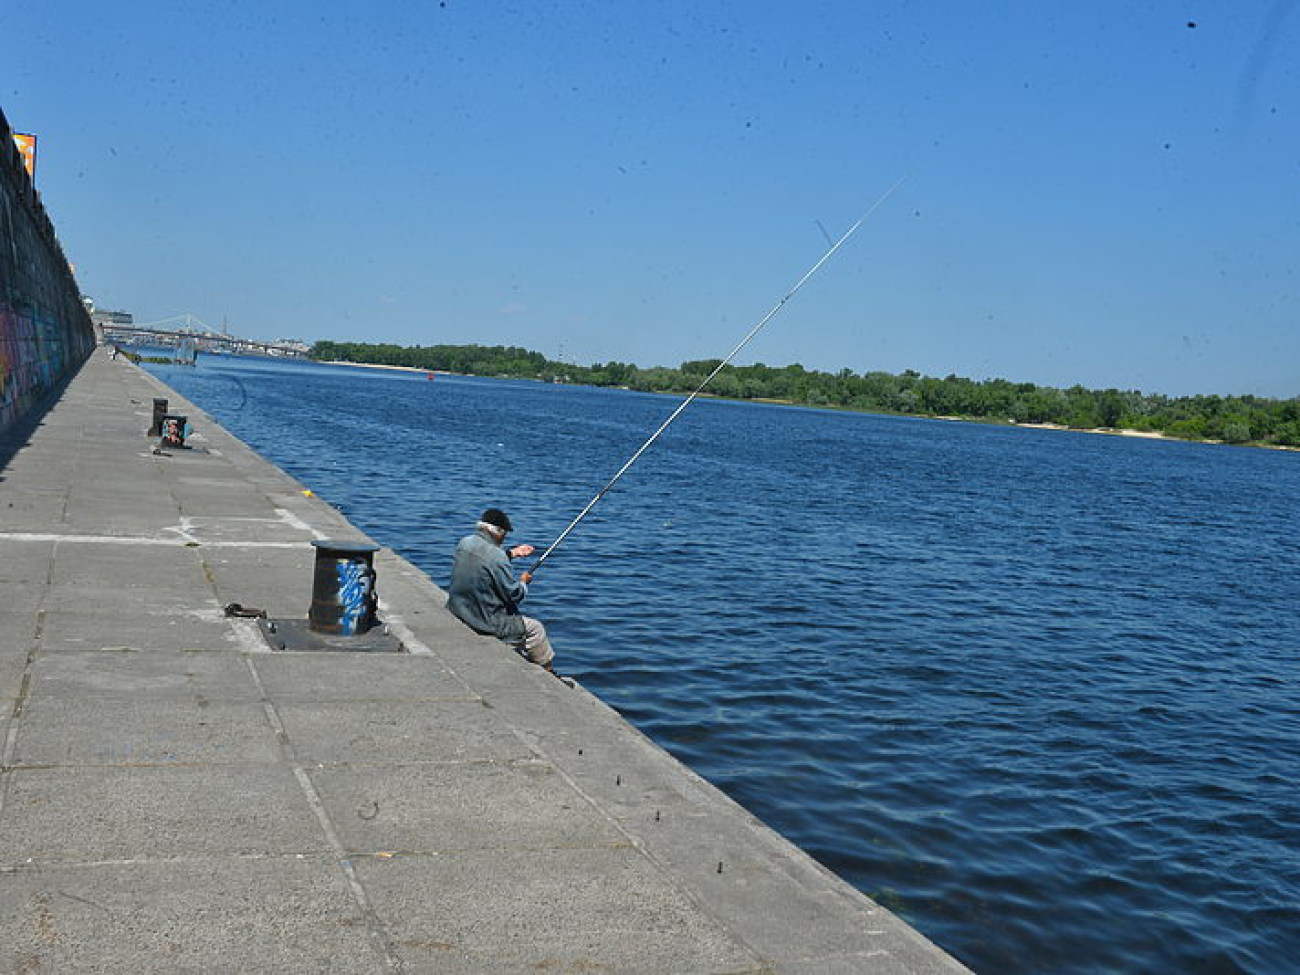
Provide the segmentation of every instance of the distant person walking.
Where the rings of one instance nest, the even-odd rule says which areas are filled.
[[[519,612],[519,604],[526,597],[532,576],[525,571],[517,580],[510,560],[526,557],[536,551],[532,545],[522,544],[506,550],[501,545],[513,527],[507,515],[498,508],[490,508],[483,512],[474,532],[460,541],[455,551],[447,609],[477,633],[494,636],[511,645],[531,662],[551,672],[554,653],[542,623]]]

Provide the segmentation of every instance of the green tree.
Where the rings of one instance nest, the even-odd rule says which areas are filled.
[[[720,396],[927,415],[951,415],[1028,423],[1063,423],[1074,427],[1121,426],[1160,431],[1181,438],[1300,445],[1300,398],[1273,401],[1252,396],[1225,397],[1214,395],[1173,398],[1111,388],[1095,391],[1077,385],[1065,390],[995,379],[978,382],[952,374],[938,380],[910,369],[898,375],[873,370],[860,375],[845,367],[833,373],[807,369],[799,362],[778,368],[757,363],[746,366],[730,365],[720,371],[707,391]],[[645,367],[614,361],[587,366],[549,361],[542,354],[516,346],[444,345],[417,346],[320,340],[311,351],[316,359],[395,365],[476,375],[556,379],[669,393],[690,393],[718,367],[720,359],[684,361],[679,368]]]
[[[1096,413],[1101,427],[1114,428],[1120,426],[1120,420],[1126,410],[1126,404],[1122,396],[1117,389],[1110,388],[1103,391],[1096,398]]]
[[[1238,415],[1232,415],[1224,418],[1222,428],[1221,439],[1228,443],[1245,443],[1252,440],[1252,433],[1250,424],[1246,418]]]

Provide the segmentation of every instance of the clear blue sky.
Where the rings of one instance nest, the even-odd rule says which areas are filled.
[[[39,135],[38,183],[85,293],[144,322],[187,313],[245,336],[401,342],[516,344],[581,363],[618,360],[649,366],[724,355],[827,248],[889,185],[908,180],[744,352],[738,361],[948,375],[1181,394],[1207,392],[1300,396],[1300,4],[1295,0],[1030,2],[709,2],[258,2],[122,3],[7,0],[0,12],[0,104],[16,129]]]

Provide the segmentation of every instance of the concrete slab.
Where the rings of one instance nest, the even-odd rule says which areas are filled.
[[[693,889],[706,901],[721,900],[735,908],[733,923],[738,933],[768,957],[780,957],[811,934],[819,953],[850,954],[897,949],[893,935],[905,929],[880,908],[865,910],[856,898],[846,897],[827,884],[827,872],[808,859],[792,856],[781,839],[748,815],[743,830],[711,813],[707,808],[667,807],[659,818],[643,817],[636,823],[625,823],[656,861],[689,878]],[[797,951],[808,954],[807,944]]]
[[[310,775],[348,854],[372,854],[384,851],[427,852],[543,849],[630,845],[628,840],[549,764],[531,759],[503,762],[335,767],[312,771]],[[512,796],[511,802],[501,803],[501,796]]]
[[[207,613],[217,613],[221,608],[214,591],[206,586],[206,592],[198,593],[173,586],[139,587],[116,586],[111,579],[103,579],[94,584],[63,585],[55,584],[48,587],[47,608],[70,609],[86,614],[135,618],[184,615],[199,609]]]
[[[358,861],[357,870],[383,916],[394,918],[389,927],[398,957],[413,970],[456,973],[608,970],[629,973],[761,971],[761,960],[720,926],[698,903],[667,883],[652,863],[636,850],[603,848],[578,850],[501,851],[490,857],[459,854]]]
[[[208,567],[217,603],[223,606],[233,602],[267,611],[268,617],[278,619],[307,618],[312,600],[311,561],[303,561],[302,555],[286,554],[286,559],[291,558],[301,564],[288,568],[253,565],[253,552],[246,561],[240,557],[245,550],[205,550],[203,559]]]
[[[218,585],[232,585],[242,578],[245,589],[257,586],[270,589],[276,586],[300,590],[310,597],[315,557],[310,535],[301,531],[279,534],[263,525],[250,525],[242,527],[245,533],[259,536],[256,544],[228,533],[224,539],[209,534],[205,524],[191,522],[185,529],[187,536],[201,539],[199,555],[209,576]]]
[[[35,644],[39,624],[38,609],[42,594],[33,586],[30,593],[16,592],[17,587],[4,585],[5,606],[0,611],[0,660],[10,657],[24,657]]]
[[[257,518],[276,520],[275,510],[262,492],[242,481],[231,478],[223,480],[205,480],[196,478],[182,477],[173,482],[171,490],[184,511],[201,511],[209,518]]]
[[[0,653],[0,715],[9,716],[13,711],[13,705],[19,698],[25,672],[26,654]]]
[[[63,528],[70,533],[91,535],[160,537],[160,531],[167,522],[164,516],[154,511],[143,511],[111,512],[100,506],[88,509],[85,505],[68,511],[62,523]]]
[[[578,788],[601,806],[609,816],[628,827],[650,830],[652,822],[654,836],[662,832],[662,823],[676,816],[713,812],[722,799],[711,786],[692,774],[684,774],[682,768],[669,756],[647,739],[638,736],[601,734],[600,723],[588,719],[575,726],[572,735],[547,735],[530,728],[524,738],[535,751],[562,767]],[[737,808],[732,814],[748,817]]]
[[[73,476],[79,464],[78,459],[60,451],[43,450],[34,444],[23,448],[24,458],[40,459],[41,471],[31,467],[19,468],[9,467],[0,471],[0,486],[6,500],[21,495],[43,494],[63,498],[72,482]],[[6,507],[0,503],[0,510]],[[43,475],[46,470],[49,477]]]
[[[4,604],[0,611],[14,608],[8,597],[12,586],[25,586],[44,587],[47,582],[53,559],[54,541],[31,541],[4,537],[0,534],[0,545],[3,545],[4,558],[0,560],[0,589],[5,595]]]
[[[274,762],[279,756],[279,744],[260,704],[210,700],[200,694],[187,699],[125,700],[94,696],[81,698],[31,698],[26,703],[12,762],[13,766],[207,764]]]
[[[254,483],[260,483],[276,510],[310,523],[315,532],[326,538],[347,538],[356,537],[359,530],[348,522],[341,512],[330,505],[327,499],[304,495],[303,490],[296,482],[286,486],[277,483],[263,483],[254,479]],[[287,486],[290,493],[284,493]]]
[[[453,700],[415,703],[386,701],[382,702],[276,703],[276,709],[298,761],[304,764],[506,761],[533,757],[523,742],[481,702]]]
[[[177,504],[172,492],[166,484],[160,482],[150,460],[134,454],[124,463],[120,457],[109,463],[86,463],[87,467],[99,471],[112,471],[112,480],[75,482],[68,495],[71,505],[101,506],[107,509],[118,510],[136,508],[148,511],[157,510],[175,512]]]
[[[64,525],[66,499],[60,494],[49,492],[11,491],[9,482],[0,483],[3,500],[0,504],[0,532],[28,532],[49,530]]]
[[[214,599],[201,608],[158,607],[151,598],[111,599],[101,590],[95,594],[101,605],[87,600],[76,600],[73,607],[57,606],[44,612],[40,644],[44,651],[56,654],[66,651],[133,650],[139,651],[162,650],[193,652],[237,649],[240,645]]]
[[[0,971],[16,973],[113,971],[165,975],[184,972],[287,972],[374,973],[384,970],[384,955],[375,948],[366,924],[334,862],[317,858],[286,857],[270,859],[223,859],[48,865],[8,872],[0,886]]]
[[[278,703],[351,701],[356,702],[401,701],[413,703],[425,701],[479,701],[478,695],[473,692],[437,659],[430,656],[395,655],[373,656],[339,656],[336,660],[320,654],[278,655],[256,657],[253,663],[267,696]]]
[[[199,557],[193,550],[181,546],[110,544],[87,542],[61,541],[55,549],[49,583],[57,589],[95,588],[110,583],[113,588],[144,589],[160,592],[171,590],[184,593],[187,599],[191,591],[206,589],[206,580]]]
[[[41,654],[33,663],[29,694],[35,699],[53,698],[80,701],[91,698],[118,701],[204,700],[209,701],[258,702],[262,696],[243,657],[229,652],[100,650],[80,651],[66,649],[56,653]]]
[[[130,766],[104,766],[16,769],[9,772],[9,789],[0,817],[0,844],[5,863],[90,861],[211,857],[327,854],[331,849],[292,771],[282,765]]]
[[[102,536],[133,536],[158,537],[161,529],[177,520],[177,508],[174,501],[156,505],[152,503],[147,507],[113,507],[111,502],[101,499],[69,498],[61,523],[67,533]]]
[[[317,535],[304,524],[269,509],[264,514],[252,515],[231,514],[222,516],[210,514],[185,516],[184,524],[187,535],[202,545],[212,543],[251,543],[251,548],[272,543],[301,545],[308,554],[314,553],[309,541]]]

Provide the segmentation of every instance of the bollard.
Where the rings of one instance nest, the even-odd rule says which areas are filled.
[[[161,436],[162,432],[162,425],[163,417],[168,413],[168,401],[164,398],[153,398],[153,413],[151,425],[148,431],[148,436]]]
[[[317,548],[315,565],[312,601],[309,613],[309,629],[318,633],[352,636],[365,633],[377,624],[376,610],[377,602],[373,556],[378,546],[367,543],[330,540],[314,540],[311,544]]]
[[[185,433],[188,420],[186,415],[164,414],[161,423],[161,436],[160,447],[184,448]]]

